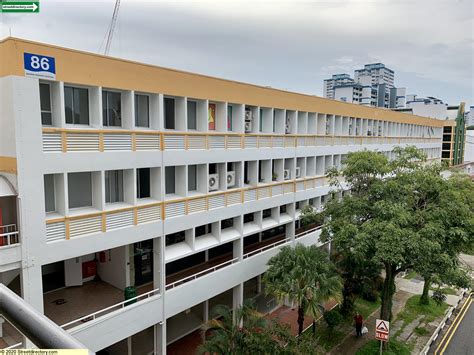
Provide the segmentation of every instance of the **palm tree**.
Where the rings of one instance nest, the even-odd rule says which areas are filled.
[[[314,245],[307,247],[301,244],[297,244],[294,248],[287,246],[282,248],[278,255],[271,258],[268,263],[269,268],[264,275],[264,279],[267,293],[273,294],[282,304],[286,298],[295,305],[296,303],[298,310],[298,334],[302,334],[305,314],[308,313],[315,319],[323,312],[322,304],[331,299],[339,299],[342,286],[339,276],[337,274],[334,266],[329,259],[329,255]],[[313,321],[313,331],[315,331],[315,324]]]
[[[204,324],[202,328],[203,336],[205,340],[202,345],[198,348],[198,353],[202,354],[206,353],[223,355],[260,354],[289,353],[290,347],[285,350],[285,345],[292,344],[293,340],[288,328],[272,320],[265,319],[263,315],[254,309],[250,302],[243,302],[245,303],[234,311],[229,307],[222,305],[217,305],[213,310],[217,317]]]

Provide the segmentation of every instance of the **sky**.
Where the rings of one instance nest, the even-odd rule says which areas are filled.
[[[406,93],[439,97],[451,105],[462,101],[474,106],[474,5],[472,0],[309,0],[193,0],[122,0],[117,23],[109,55],[122,58],[224,78],[321,96],[323,92],[323,80],[337,73],[350,73],[368,63],[381,62],[395,71],[395,86],[408,88]],[[115,0],[40,0],[40,14],[0,14],[0,38],[12,36],[103,54],[105,35],[112,16]]]

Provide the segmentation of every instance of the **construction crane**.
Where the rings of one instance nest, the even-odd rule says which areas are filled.
[[[104,55],[108,55],[112,41],[115,27],[117,20],[120,4],[120,0],[116,0],[112,17],[111,21],[106,33],[106,38],[107,38],[105,46]]]

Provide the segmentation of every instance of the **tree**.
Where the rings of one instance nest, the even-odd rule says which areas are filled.
[[[264,281],[267,293],[275,295],[281,303],[286,299],[297,305],[298,313],[298,334],[302,334],[305,314],[309,313],[315,318],[322,313],[322,303],[332,299],[338,299],[341,288],[341,283],[334,266],[326,253],[314,245],[307,247],[301,244],[297,244],[294,248],[289,246],[283,247],[278,254],[270,259],[268,263],[269,268],[264,275]],[[315,323],[313,323],[313,332],[315,329]]]
[[[320,226],[323,222],[323,218],[321,214],[317,212],[315,208],[309,205],[305,205],[301,210],[300,219],[301,224],[303,227],[311,225]]]
[[[251,304],[247,302],[233,312],[231,308],[223,305],[219,305],[214,308],[217,318],[208,321],[202,328],[203,335],[205,339],[198,349],[198,353],[220,354],[227,355],[256,354],[290,354],[291,345],[295,342],[287,327],[273,320],[265,319],[262,314],[256,311]]]
[[[426,155],[414,147],[394,148],[395,157],[390,161],[382,154],[376,152],[364,151],[349,153],[344,165],[341,170],[332,169],[329,173],[332,187],[339,190],[349,189],[350,193],[345,195],[340,199],[332,199],[325,206],[326,223],[323,228],[323,236],[334,243],[335,248],[345,253],[378,263],[385,270],[380,318],[391,321],[392,300],[395,289],[395,276],[408,268],[419,268],[423,263],[423,255],[429,254],[432,261],[442,258],[439,236],[444,235],[445,246],[462,245],[472,238],[473,228],[472,208],[468,208],[463,200],[435,197],[441,194],[453,197],[455,184],[451,179],[445,180],[440,174],[441,166],[426,164]],[[467,212],[456,216],[448,211],[455,207],[466,208]],[[447,226],[457,226],[448,233],[440,224]],[[342,175],[345,187],[339,182]],[[442,216],[444,223],[436,221]],[[462,179],[462,185],[466,186],[466,180]],[[457,246],[452,249],[457,250]]]

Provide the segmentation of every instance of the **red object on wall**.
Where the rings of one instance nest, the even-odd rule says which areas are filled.
[[[105,263],[106,261],[106,253],[105,251],[101,251],[100,253],[99,251],[99,262],[101,263]]]
[[[89,261],[82,263],[82,278],[84,279],[93,276],[95,276],[97,272],[97,265],[95,260],[90,260],[92,261]]]

